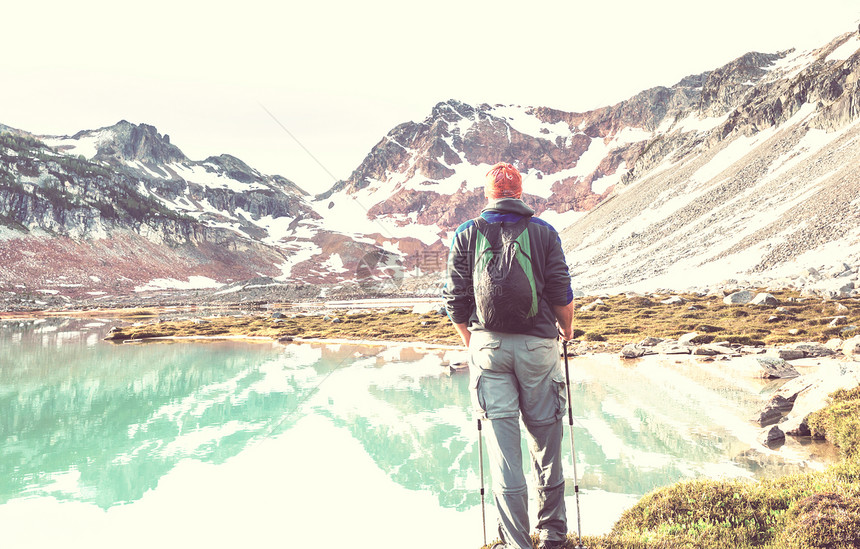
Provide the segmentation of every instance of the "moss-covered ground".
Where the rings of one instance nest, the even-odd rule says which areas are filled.
[[[780,302],[779,308],[750,305],[725,305],[720,296],[681,295],[682,304],[665,304],[660,302],[671,296],[611,296],[601,298],[602,303],[584,311],[582,307],[592,305],[596,298],[577,298],[574,325],[578,340],[614,344],[637,342],[647,336],[674,338],[689,332],[700,333],[697,342],[726,341],[733,343],[774,345],[799,341],[826,341],[833,337],[846,338],[860,333],[860,301],[854,299],[824,300],[785,292],[774,294]],[[407,309],[365,310],[358,312],[335,311],[327,314],[293,314],[287,309],[282,310],[283,318],[273,318],[273,309],[266,313],[164,322],[156,319],[142,325],[124,327],[113,334],[114,339],[178,336],[182,337],[240,335],[278,339],[283,337],[401,341],[413,341],[456,345],[460,341],[446,316],[438,313],[416,314]],[[125,316],[144,317],[158,313],[147,309],[138,309]],[[830,326],[835,317],[844,317],[840,325]]]

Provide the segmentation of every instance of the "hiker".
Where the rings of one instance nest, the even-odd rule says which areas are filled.
[[[522,201],[522,177],[513,165],[499,162],[487,172],[484,193],[488,201],[479,218],[464,222],[455,232],[449,254],[446,286],[443,291],[447,313],[469,351],[470,390],[473,403],[486,428],[494,498],[499,515],[499,536],[503,542],[493,547],[532,549],[527,506],[527,486],[523,469],[520,430],[520,413],[530,439],[529,447],[537,485],[539,548],[550,549],[564,545],[567,531],[561,452],[565,406],[565,378],[561,366],[558,336],[571,340],[573,309],[570,277],[557,231],[544,221],[533,216],[535,212]],[[503,260],[490,266],[493,247]]]

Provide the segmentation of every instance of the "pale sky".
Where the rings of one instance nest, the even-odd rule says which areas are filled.
[[[114,124],[121,119],[154,125],[193,160],[223,153],[233,154],[265,173],[285,175],[313,194],[327,190],[338,179],[345,179],[386,132],[406,120],[423,120],[437,102],[454,98],[470,103],[503,103],[581,111],[616,103],[652,86],[676,84],[682,77],[718,68],[748,51],[772,52],[821,46],[840,33],[857,29],[860,5],[856,0],[730,0],[702,3],[675,0],[501,1],[438,0],[421,4],[389,0],[284,2],[151,0],[129,3],[114,0],[32,1],[3,6],[4,52],[0,60],[4,82],[0,89],[0,123],[40,134],[65,135]]]

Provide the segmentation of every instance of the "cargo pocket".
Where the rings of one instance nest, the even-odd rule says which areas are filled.
[[[472,379],[470,381],[470,393],[474,412],[482,419],[486,419],[486,401],[481,393],[482,377],[481,372],[478,370],[476,374],[474,370],[471,374]]]
[[[492,369],[492,359],[500,347],[501,342],[497,339],[486,339],[483,337],[473,337],[470,343],[470,364],[480,370],[488,370]]]

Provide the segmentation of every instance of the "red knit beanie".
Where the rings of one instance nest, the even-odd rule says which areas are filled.
[[[486,174],[486,181],[484,193],[488,199],[511,198],[520,198],[522,193],[522,180],[521,175],[517,169],[511,164],[501,162],[494,165]]]

